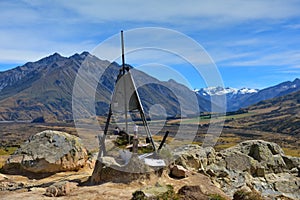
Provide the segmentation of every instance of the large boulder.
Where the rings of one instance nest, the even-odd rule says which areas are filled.
[[[90,178],[90,182],[93,184],[97,184],[106,182],[129,183],[133,181],[146,180],[150,179],[151,176],[156,176],[156,172],[152,169],[141,160],[136,156],[138,155],[133,155],[127,164],[121,164],[116,161],[114,157],[106,156],[102,157],[98,157],[91,177]]]
[[[250,140],[241,143],[233,147],[220,152],[226,160],[227,158],[227,163],[233,167],[239,163],[241,164],[237,165],[243,169],[249,168],[252,174],[256,173],[257,168],[264,168],[267,173],[279,173],[288,170],[288,168],[283,158],[284,154],[283,150],[275,143],[265,141],[261,140]],[[236,154],[236,156],[232,155]]]
[[[77,137],[64,132],[55,131],[47,130],[36,134],[32,136],[18,149],[16,151],[8,160],[5,166],[4,165],[4,170],[8,171],[12,168],[19,167],[21,171],[26,171],[36,173],[54,173],[64,171],[69,171],[78,170],[85,165],[88,157],[87,151],[81,142],[80,138]]]

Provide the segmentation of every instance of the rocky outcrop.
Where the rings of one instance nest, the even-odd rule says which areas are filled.
[[[299,176],[300,164],[300,158],[285,155],[282,149],[277,144],[260,140],[252,140],[248,141],[245,141],[233,147],[223,150],[219,152],[215,152],[212,148],[204,148],[197,145],[187,145],[179,148],[174,151],[175,163],[191,170],[195,170],[208,176],[215,185],[223,190],[228,195],[233,197],[234,193],[242,188],[248,188],[252,193],[259,192],[265,197],[276,198],[282,196],[293,199],[300,199],[300,180]]]
[[[214,199],[227,200],[228,198],[220,194],[216,193],[212,193],[208,194],[207,192],[204,192],[200,185],[185,185],[180,188],[177,193],[175,191],[172,185],[161,185],[157,183],[153,186],[150,186],[142,188],[141,189],[134,192],[132,197],[131,200],[145,200],[168,199],[189,200],[205,200]]]
[[[206,174],[210,175],[212,181],[226,193],[231,196],[238,190],[244,187],[248,187],[253,191],[259,191],[263,196],[267,196],[273,198],[284,195],[285,196],[294,199],[300,199],[300,178],[297,177],[300,158],[296,157],[286,156],[281,148],[277,144],[260,140],[252,140],[243,142],[231,148],[222,151],[216,154],[215,161],[207,166],[204,170]]]
[[[252,169],[247,169],[252,175],[258,175],[256,170],[260,168],[264,168],[266,173],[278,173],[283,172],[288,169],[283,157],[284,153],[282,149],[275,143],[268,142],[260,140],[252,140],[250,141],[246,141],[239,144],[231,148],[225,150],[221,152],[222,156],[225,158],[227,166],[232,169],[234,169],[242,165],[239,163],[243,163],[244,167],[249,167]],[[242,171],[247,170],[243,168],[236,170]],[[292,168],[298,166],[289,166]]]
[[[36,134],[32,136],[18,149],[16,151],[8,160],[4,167],[4,171],[8,172],[12,170],[17,168],[21,171],[37,173],[52,173],[64,171],[69,171],[78,170],[85,165],[88,157],[87,150],[83,146],[78,137],[69,134],[64,132],[47,130]]]

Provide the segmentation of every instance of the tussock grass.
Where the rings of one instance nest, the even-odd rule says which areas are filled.
[[[285,147],[287,148],[281,148],[283,149],[285,154],[287,155],[296,157],[300,157],[300,149],[291,148]]]
[[[3,148],[4,147],[0,148],[0,156],[5,155],[10,155],[14,153],[16,151],[17,147],[5,147]]]

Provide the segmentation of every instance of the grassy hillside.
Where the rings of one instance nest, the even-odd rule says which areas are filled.
[[[291,135],[300,135],[300,92],[296,92],[291,94],[276,98],[270,100],[262,101],[248,108],[248,112],[255,113],[249,117],[238,120],[234,120],[227,124],[231,126],[236,127],[236,126],[256,130],[281,133]]]

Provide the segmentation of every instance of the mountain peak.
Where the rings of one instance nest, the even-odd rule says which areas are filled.
[[[300,79],[298,78],[296,78],[293,82],[293,83],[297,83],[300,82]]]
[[[86,57],[91,55],[89,52],[85,51],[80,54],[76,53],[73,55],[69,57],[77,60],[85,59]]]
[[[54,54],[49,56],[49,57],[53,56],[54,57],[62,57],[59,53],[55,52]]]
[[[84,57],[91,55],[89,52],[85,51],[84,51],[79,55],[84,56],[86,56]]]
[[[49,59],[54,61],[58,60],[62,58],[65,58],[58,53],[56,51],[55,53],[40,60],[47,59]]]
[[[37,61],[41,63],[46,63],[46,64],[58,61],[65,58],[66,57],[61,56],[59,53],[55,52],[55,53],[51,55],[41,59],[42,60]]]

